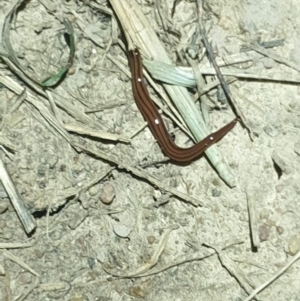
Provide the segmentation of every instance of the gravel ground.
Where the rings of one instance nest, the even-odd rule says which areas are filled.
[[[245,300],[255,289],[260,287],[300,255],[300,135],[300,99],[298,83],[300,79],[300,35],[299,2],[295,0],[285,1],[224,1],[204,0],[203,20],[209,41],[218,60],[227,64],[227,59],[247,53],[250,59],[231,66],[229,70],[238,79],[229,85],[238,109],[243,115],[252,135],[239,123],[216,146],[235,178],[236,187],[229,187],[204,156],[183,166],[167,161],[144,121],[133,99],[127,56],[121,46],[125,39],[109,0],[63,1],[57,0],[23,1],[1,0],[0,5],[0,25],[10,24],[10,41],[21,67],[31,82],[40,82],[68,64],[69,50],[63,19],[68,19],[74,28],[76,50],[72,65],[59,83],[45,93],[41,88],[33,89],[2,61],[0,70],[1,158],[15,186],[36,224],[34,232],[26,233],[4,188],[0,188],[0,300],[26,300],[35,301],[58,300],[82,301],[169,300]],[[140,0],[138,4],[168,52],[173,64],[186,65],[186,53],[195,54],[194,61],[202,67],[210,65],[204,53],[197,28],[197,3],[185,0],[178,2],[173,19],[171,15],[173,1],[152,1]],[[300,300],[300,262],[296,261],[256,296],[256,300]],[[221,89],[213,89],[201,99],[209,112],[209,126],[211,133],[235,117],[224,97],[217,97]],[[179,145],[186,147],[193,144],[167,116],[164,121]],[[5,19],[16,2],[22,3],[8,24]],[[216,77],[204,75],[204,83],[213,83]],[[148,84],[152,99],[162,100]],[[203,206],[195,206],[190,200],[197,200]],[[100,138],[102,131],[112,136]],[[105,153],[110,158],[99,158]],[[20,94],[26,86],[26,94]],[[115,161],[109,162],[112,155]]]

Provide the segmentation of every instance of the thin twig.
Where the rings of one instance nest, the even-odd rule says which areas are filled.
[[[198,17],[199,29],[202,41],[206,49],[207,55],[216,72],[216,75],[226,96],[228,101],[236,115],[240,118],[243,125],[248,131],[250,135],[252,133],[251,132],[249,128],[245,123],[245,118],[243,114],[239,109],[238,105],[234,99],[232,94],[221,72],[220,71],[218,64],[217,64],[211,47],[206,36],[206,33],[205,28],[202,21],[202,0],[197,0],[197,7]]]
[[[135,278],[141,277],[145,277],[153,275],[158,274],[176,266],[177,266],[190,262],[203,260],[216,254],[215,251],[212,251],[207,254],[203,254],[203,250],[201,250],[187,256],[180,256],[171,263],[164,265],[166,266],[161,266],[150,270],[149,272],[135,276]],[[240,244],[245,242],[239,239],[237,239],[232,242],[228,242],[226,245],[221,248],[223,250],[228,248],[236,244]]]
[[[7,171],[3,162],[1,158],[0,159],[0,179],[9,197],[24,228],[27,234],[31,233],[36,227],[36,224],[34,219],[27,209],[24,204],[24,201],[19,193],[16,188],[10,176]]]
[[[240,285],[245,291],[245,292],[250,293],[251,289],[253,289],[255,286],[251,279],[245,275],[245,273],[234,263],[232,259],[223,252],[220,248],[212,246],[207,244],[203,244],[203,246],[214,249],[217,254],[222,265],[229,273],[231,276],[235,278]]]
[[[260,286],[251,293],[244,301],[249,301],[253,299],[257,294],[263,290],[274,281],[278,278],[294,263],[300,258],[300,250],[290,261],[280,270],[272,277],[267,281]]]
[[[18,257],[14,255],[10,252],[6,250],[3,250],[3,254],[5,257],[18,264],[22,267],[27,270],[34,275],[38,277],[40,277],[39,273],[38,273],[29,266],[19,258]]]

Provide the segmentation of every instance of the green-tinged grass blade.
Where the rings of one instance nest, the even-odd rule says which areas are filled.
[[[70,21],[66,19],[64,19],[64,23],[67,33],[69,37],[69,46],[70,50],[69,57],[67,65],[63,67],[54,75],[49,77],[41,83],[41,86],[45,88],[47,87],[51,87],[55,85],[60,81],[71,66],[72,66],[73,60],[75,53],[75,45],[74,30],[72,25]]]
[[[59,70],[57,74],[54,75],[49,77],[41,83],[42,87],[51,87],[57,84],[62,78],[67,71],[68,69],[68,67],[63,67],[63,68]]]

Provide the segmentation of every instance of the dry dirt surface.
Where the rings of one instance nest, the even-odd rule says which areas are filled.
[[[297,0],[284,1],[232,0],[178,1],[172,18],[173,0],[75,0],[34,0],[26,1],[0,0],[1,49],[0,80],[0,158],[3,162],[1,169],[0,206],[0,301],[32,301],[61,300],[76,301],[179,300],[300,300],[300,192],[300,90],[300,6]],[[249,130],[239,123],[215,146],[234,180],[221,178],[206,156],[181,166],[167,159],[146,125],[134,101],[126,50],[126,30],[115,12],[115,6],[122,2],[131,4],[123,13],[130,14],[136,4],[167,52],[174,66],[192,66],[201,85],[187,88],[196,101],[196,108],[202,111],[212,133],[240,113]],[[215,76],[204,69],[214,70],[206,54],[198,25],[201,18],[208,40],[233,97],[233,106],[226,98]],[[184,147],[193,146],[192,139],[164,112],[163,119],[176,144]],[[167,97],[160,82],[152,78],[147,84],[151,97],[168,110],[162,96]],[[55,86],[42,89],[38,84],[61,69],[67,65],[68,71]],[[6,172],[10,175],[18,200],[25,208],[17,209],[4,179]],[[26,232],[17,213],[29,213],[27,222],[35,229]],[[73,59],[69,60],[70,40],[74,35],[76,51]],[[66,33],[65,24],[71,24],[75,34]],[[11,64],[14,55],[20,65]],[[217,86],[207,92],[204,87]],[[202,16],[196,14],[201,6]],[[200,100],[197,92],[203,93]]]

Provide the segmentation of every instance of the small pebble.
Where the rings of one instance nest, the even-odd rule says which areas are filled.
[[[283,228],[280,226],[276,226],[276,230],[279,235],[281,235],[283,232]]]
[[[96,185],[92,186],[89,190],[89,194],[90,196],[94,196],[99,193],[99,185]]]
[[[126,238],[127,238],[132,230],[132,229],[122,224],[116,224],[113,229],[114,229],[115,234],[119,236],[119,237]]]
[[[268,240],[270,233],[270,227],[268,225],[264,224],[259,226],[259,238],[261,242],[266,241]]]
[[[34,252],[37,258],[41,259],[44,255],[44,252],[38,249],[34,250]]]
[[[215,188],[212,190],[212,196],[215,197],[220,197],[222,193],[221,191]]]
[[[300,234],[295,234],[297,235],[294,235],[290,238],[288,246],[288,253],[293,256],[294,255],[299,252],[300,248]]]
[[[151,235],[152,236],[147,236],[147,240],[148,244],[152,245],[154,243],[155,239],[155,237]]]
[[[0,214],[3,214],[8,208],[8,202],[3,200],[3,198],[0,203]]]
[[[130,294],[135,297],[140,298],[145,298],[146,296],[146,292],[139,286],[134,286],[130,288]]]
[[[113,200],[115,197],[115,190],[114,186],[113,186],[109,183],[105,183],[103,186],[103,188],[100,197],[101,202],[105,204],[110,204]]]

